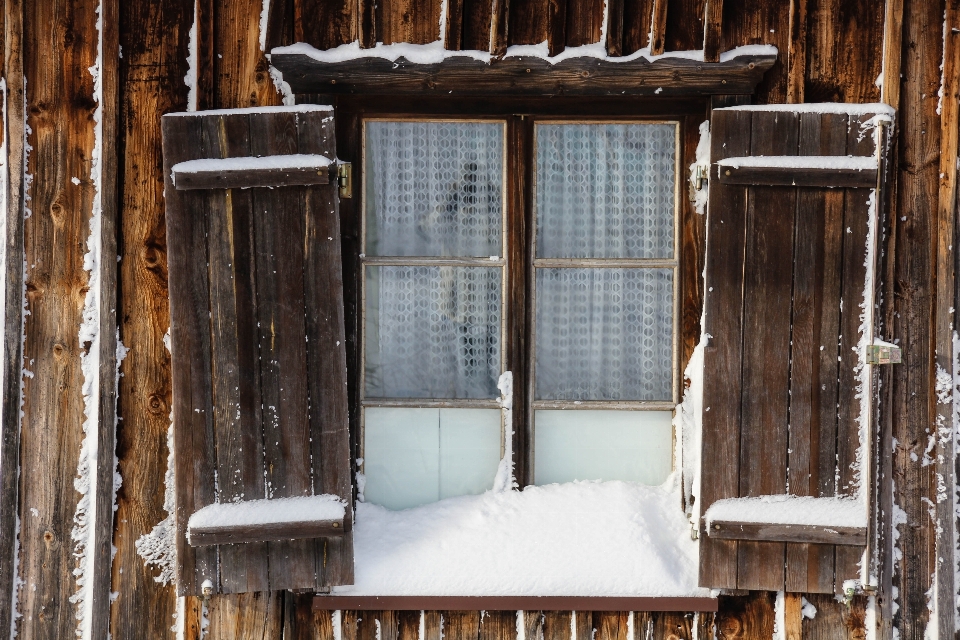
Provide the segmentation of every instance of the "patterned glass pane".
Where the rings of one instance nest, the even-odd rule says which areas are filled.
[[[366,124],[365,178],[366,182],[366,254],[373,256],[445,256],[478,257],[501,256],[501,237],[503,174],[503,123],[371,121]]]
[[[560,269],[538,269],[536,279],[536,398],[551,400],[621,400],[672,401],[672,353],[673,273],[672,269],[602,268],[564,268]]]
[[[673,254],[675,177],[675,124],[541,124],[536,126],[537,166],[536,200],[537,222],[537,256],[549,258],[671,258]]]
[[[501,269],[496,267],[398,266],[369,266],[366,271],[365,393],[367,397],[419,398],[494,398],[499,395],[496,385],[500,371]]]

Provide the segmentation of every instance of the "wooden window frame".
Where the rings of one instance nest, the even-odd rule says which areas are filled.
[[[502,357],[502,370],[514,371],[513,449],[516,478],[521,487],[533,484],[534,436],[532,390],[533,347],[530,343],[534,318],[533,285],[529,281],[534,275],[535,122],[620,123],[677,123],[674,227],[674,257],[669,267],[674,269],[673,402],[655,403],[594,402],[580,408],[673,409],[683,392],[683,372],[700,334],[705,217],[695,213],[683,186],[688,182],[685,169],[693,160],[701,123],[708,118],[708,99],[590,98],[515,99],[494,97],[488,100],[392,98],[368,96],[300,96],[302,102],[324,102],[335,104],[339,159],[353,163],[354,181],[353,198],[341,200],[349,381],[351,441],[355,466],[363,453],[363,406],[478,406],[477,401],[363,400],[363,268],[372,262],[363,255],[364,194],[363,187],[364,122],[374,120],[465,121],[506,121],[504,233],[506,240]]]

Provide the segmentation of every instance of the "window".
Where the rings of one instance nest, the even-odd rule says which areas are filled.
[[[507,345],[524,345],[524,370],[513,371],[514,383],[530,390],[531,406],[518,409],[531,418],[534,484],[598,479],[660,484],[672,469],[672,412],[677,400],[676,345],[678,124],[674,122],[600,122],[537,120],[532,128],[532,161],[508,162],[505,120],[368,120],[363,124],[362,329],[362,449],[366,500],[395,510],[490,489],[505,446],[497,382],[505,368]],[[508,228],[508,165],[532,175],[532,229]],[[507,323],[513,311],[507,292],[519,289],[530,311],[523,322]],[[522,270],[506,264],[510,242],[526,247]],[[524,340],[510,340],[507,326],[523,327]],[[520,273],[523,283],[508,282]]]

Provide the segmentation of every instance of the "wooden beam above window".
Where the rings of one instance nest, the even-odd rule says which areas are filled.
[[[335,62],[324,61],[310,51],[286,47],[272,52],[271,64],[280,70],[294,93],[415,95],[582,96],[696,96],[719,94],[750,94],[776,60],[776,54],[766,52],[742,54],[716,63],[676,56],[664,57],[651,61],[641,57],[628,61],[591,57],[571,57],[555,63],[534,56],[512,56],[489,62],[466,56],[449,57],[438,63],[425,64],[413,63],[402,57],[393,60],[376,57],[361,57]]]

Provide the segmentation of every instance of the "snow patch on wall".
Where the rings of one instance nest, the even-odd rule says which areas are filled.
[[[772,636],[772,640],[786,640],[785,635],[785,612],[784,591],[778,591],[776,595],[774,614],[774,627]]]
[[[159,574],[153,580],[164,585],[174,584],[177,552],[176,537],[176,527],[174,519],[175,502],[174,491],[174,453],[173,414],[171,409],[167,438],[167,468],[164,479],[164,501],[163,508],[167,515],[148,533],[142,535],[135,543],[136,552],[143,558],[145,565],[155,565],[159,570]],[[163,337],[167,343],[169,332]]]
[[[196,111],[198,103],[197,86],[198,82],[197,71],[199,66],[198,47],[198,35],[197,31],[198,27],[199,12],[198,5],[199,0],[195,0],[194,9],[194,20],[189,32],[188,49],[188,56],[187,60],[188,68],[184,81],[188,89],[187,111]]]
[[[696,212],[701,215],[705,213],[708,200],[707,178],[710,172],[710,147],[711,141],[709,120],[705,120],[699,127],[699,141],[696,150],[695,162],[690,165],[690,179],[695,192],[694,204]],[[700,188],[696,190],[696,184],[698,168],[701,168],[704,178]]]
[[[261,53],[266,51],[266,43],[270,6],[270,0],[262,0],[262,5],[259,24],[259,45]]]
[[[956,444],[960,433],[960,335],[954,330],[952,340],[952,352],[953,356],[952,365],[951,399],[952,403],[952,435]],[[957,608],[960,607],[960,527],[954,526],[954,547],[953,562],[955,598],[955,631],[960,631],[960,616],[957,612]],[[955,473],[953,490],[954,508],[954,515],[955,523],[960,517],[960,478]]]
[[[514,472],[514,465],[512,445],[513,427],[513,377],[511,371],[505,371],[499,378],[497,385],[502,396],[497,400],[501,407],[502,415],[504,445],[503,448],[504,452],[495,477],[492,490],[498,493],[511,490],[518,487]]]

